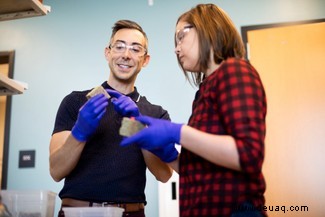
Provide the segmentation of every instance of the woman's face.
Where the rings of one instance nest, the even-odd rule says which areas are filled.
[[[175,52],[179,59],[180,63],[184,70],[194,72],[200,72],[199,65],[198,66],[199,53],[199,49],[198,36],[196,30],[193,26],[188,23],[183,21],[179,21],[176,27],[175,35],[176,37],[176,45]]]

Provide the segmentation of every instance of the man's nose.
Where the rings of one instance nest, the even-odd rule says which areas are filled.
[[[130,48],[126,47],[124,52],[123,53],[124,56],[130,57],[132,54]]]

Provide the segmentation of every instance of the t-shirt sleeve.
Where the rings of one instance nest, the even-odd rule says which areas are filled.
[[[83,96],[84,99],[81,98],[81,96],[71,93],[64,98],[59,106],[55,121],[54,128],[52,134],[52,135],[58,132],[64,131],[67,130],[71,131],[77,119],[79,111],[82,105],[86,100],[85,96]]]

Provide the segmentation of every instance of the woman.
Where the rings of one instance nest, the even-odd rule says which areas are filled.
[[[173,123],[165,120],[160,120],[142,116],[135,118],[139,121],[147,125],[148,127],[131,137],[124,139],[121,144],[123,146],[135,144],[154,153],[159,150],[161,160],[169,159],[165,156],[175,156],[169,163],[180,176],[180,217],[207,216],[233,217],[246,216],[267,216],[263,208],[265,201],[264,197],[265,183],[262,173],[262,165],[264,158],[265,120],[266,114],[266,98],[263,86],[257,71],[244,58],[245,51],[242,40],[230,18],[222,9],[213,4],[200,4],[181,15],[177,21],[175,39],[175,51],[179,64],[187,78],[199,87],[193,102],[192,112],[187,125]],[[176,143],[182,145],[182,150],[179,156],[174,155],[177,149],[167,144]]]

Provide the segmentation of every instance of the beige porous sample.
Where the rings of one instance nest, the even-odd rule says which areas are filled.
[[[140,131],[141,130],[145,127],[145,125],[134,119],[129,118],[125,117],[123,117],[121,126],[119,130],[119,133],[120,135],[128,137],[133,135]]]
[[[108,99],[112,97],[107,93],[107,92],[102,86],[98,86],[94,88],[86,95],[86,96],[88,100],[92,97],[98,94],[104,94]]]

